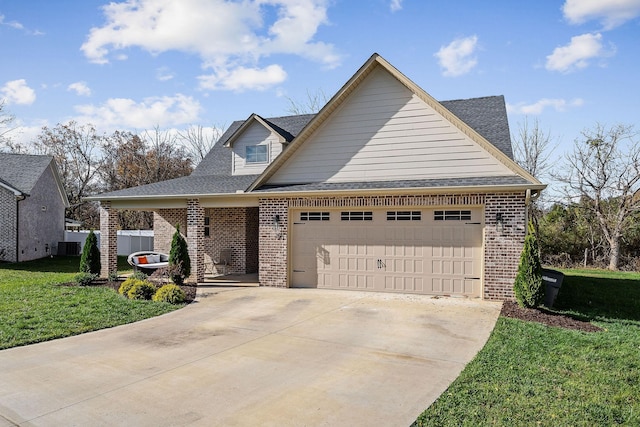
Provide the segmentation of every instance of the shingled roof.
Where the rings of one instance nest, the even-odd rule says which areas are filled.
[[[0,181],[14,189],[25,195],[29,195],[40,178],[46,169],[53,160],[53,156],[39,155],[34,155],[7,153],[0,153]]]
[[[505,101],[503,96],[491,96],[485,97],[467,99],[444,101],[439,102],[447,109],[472,128],[506,155],[513,160],[512,146],[507,116]]]
[[[224,145],[246,121],[241,120],[233,122],[210,151],[196,168],[190,176],[170,180],[106,193],[92,199],[174,196],[199,196],[209,194],[228,194],[246,190],[260,175],[250,175],[232,176],[232,150]],[[443,101],[442,105],[480,134],[511,159],[513,155],[504,99],[503,95],[488,97]],[[516,185],[527,183],[524,179],[516,177],[509,178],[487,177],[453,181],[448,180],[392,181],[377,183],[357,183],[331,184],[321,183],[279,187],[261,187],[259,192],[280,191],[308,191],[416,187],[465,186]],[[315,115],[310,114],[262,118],[288,142],[292,141]]]

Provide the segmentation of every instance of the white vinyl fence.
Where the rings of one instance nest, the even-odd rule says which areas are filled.
[[[117,255],[128,255],[134,252],[143,251],[147,250],[152,251],[154,247],[154,234],[153,230],[117,230]],[[88,229],[79,231],[65,231],[65,242],[81,242],[80,252],[81,253],[86,239],[89,233]],[[100,231],[94,231],[97,237],[99,246],[100,241]]]

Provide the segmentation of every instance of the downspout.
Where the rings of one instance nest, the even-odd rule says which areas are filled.
[[[529,211],[528,207],[532,204],[531,203],[539,198],[541,192],[538,189],[533,196],[532,193],[531,189],[527,189],[525,195],[525,205],[527,209],[525,209],[525,226],[528,227],[529,219]]]
[[[19,232],[20,216],[19,203],[20,201],[25,200],[26,196],[23,194],[16,196],[16,249],[15,247],[16,253],[16,262],[19,262]]]

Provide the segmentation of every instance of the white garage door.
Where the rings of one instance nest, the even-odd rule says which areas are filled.
[[[291,215],[291,258],[292,262],[291,287],[309,287],[448,295],[481,296],[482,252],[481,208],[443,209],[424,209],[407,210],[394,209],[334,210],[292,210]]]

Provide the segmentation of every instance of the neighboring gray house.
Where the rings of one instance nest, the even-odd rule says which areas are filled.
[[[316,115],[264,118],[256,114],[233,124],[190,176],[90,197],[101,202],[101,247],[103,276],[116,270],[117,211],[122,208],[154,211],[155,250],[167,252],[177,223],[186,237],[192,262],[191,280],[204,281],[205,273],[216,272],[214,262],[223,249],[232,249],[232,260],[227,272],[259,274],[260,286],[309,287],[460,296],[499,300],[513,298],[513,286],[526,229],[526,206],[546,187],[513,161],[504,97],[498,96],[439,102],[375,53]]]
[[[51,255],[59,242],[64,240],[65,220],[65,209],[69,204],[54,160],[52,156],[0,153],[0,261],[21,262],[40,258]]]

